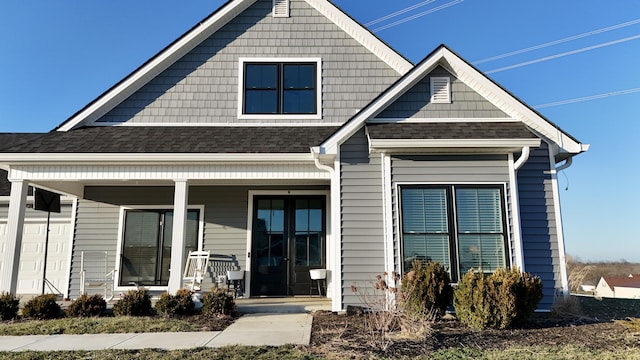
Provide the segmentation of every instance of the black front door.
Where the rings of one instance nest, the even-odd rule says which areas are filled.
[[[287,296],[308,294],[310,282],[309,269],[325,267],[325,201],[323,196],[260,196],[255,198],[253,219],[251,260],[252,264],[251,292],[252,296]]]

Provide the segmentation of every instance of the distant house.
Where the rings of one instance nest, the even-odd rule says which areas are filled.
[[[443,262],[454,282],[470,269],[491,272],[499,268],[516,266],[542,278],[544,293],[539,309],[549,310],[556,295],[568,291],[557,173],[588,147],[518,99],[443,44],[414,65],[328,0],[232,0],[52,131],[13,144],[0,140],[0,168],[9,173],[0,222],[6,224],[1,256],[0,291],[16,292],[25,260],[34,250],[27,246],[29,219],[44,215],[24,211],[29,201],[28,186],[36,186],[67,195],[72,200],[65,224],[70,225],[64,256],[61,290],[71,299],[80,295],[84,252],[107,253],[115,291],[127,291],[139,283],[156,292],[176,292],[182,285],[181,273],[188,250],[204,250],[235,257],[245,273],[246,297],[309,295],[311,269],[327,269],[327,293],[335,312],[361,301],[350,289],[353,283],[369,283],[378,272],[407,272],[414,258]]]
[[[595,297],[617,298],[640,299],[640,274],[631,274],[627,276],[611,276],[601,277],[596,287],[595,292]]]

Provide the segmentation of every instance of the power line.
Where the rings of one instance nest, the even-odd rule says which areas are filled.
[[[485,74],[490,74],[504,71],[550,60],[583,52],[617,44],[633,40],[640,38],[640,35],[636,35],[629,37],[625,38],[604,43],[582,48],[575,50],[554,55],[536,59],[529,61],[516,64],[509,66],[504,67],[485,72]]]
[[[420,7],[425,6],[436,1],[437,0],[427,0],[420,3],[416,4],[395,12],[374,20],[364,24],[364,25],[368,27],[378,23],[389,19],[405,13],[411,11]]]
[[[460,3],[465,0],[455,0],[450,2],[423,12],[405,18],[388,24],[372,30],[373,33],[377,32],[396,26],[415,19],[435,12],[442,10],[446,8]]]
[[[524,49],[518,50],[495,56],[474,62],[473,64],[476,65],[512,56],[544,48],[562,43],[567,42],[586,37],[602,33],[609,31],[618,29],[640,23],[640,19],[636,19],[631,21],[607,27],[572,36],[549,42],[542,44],[529,47]]]
[[[613,92],[606,93],[577,98],[548,103],[534,106],[534,108],[538,109],[568,104],[587,101],[604,98],[635,93],[640,92],[640,88],[635,88]]]

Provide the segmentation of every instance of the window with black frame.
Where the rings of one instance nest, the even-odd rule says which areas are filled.
[[[173,211],[166,209],[145,209],[143,210],[126,210],[125,214],[120,269],[120,286],[126,286],[132,284],[151,286],[168,286],[171,257],[173,222]],[[199,210],[187,210],[187,229],[185,241],[185,252],[198,250],[199,218]]]
[[[436,261],[442,263],[449,272],[453,281],[471,269],[488,273],[508,265],[507,252],[507,237],[505,219],[503,187],[491,185],[433,185],[400,187],[401,203],[403,265],[405,271],[410,270],[413,260]]]
[[[292,62],[266,63],[249,63],[244,63],[243,108],[243,114],[317,114],[317,63],[296,63]]]

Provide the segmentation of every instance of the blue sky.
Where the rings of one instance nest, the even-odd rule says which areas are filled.
[[[336,4],[361,23],[366,24],[395,13],[400,14],[368,26],[383,40],[415,64],[443,42],[515,95],[584,143],[590,144],[592,149],[576,158],[572,166],[558,175],[567,252],[584,260],[617,260],[640,261],[640,191],[636,187],[640,172],[637,143],[640,132],[640,1],[558,0],[519,1],[507,0],[335,0]],[[0,132],[44,132],[53,129],[223,4],[221,0],[143,0],[79,1],[3,0],[0,9]],[[491,61],[475,63],[490,58],[530,48],[534,49]],[[589,100],[545,107],[541,105],[582,98]]]

